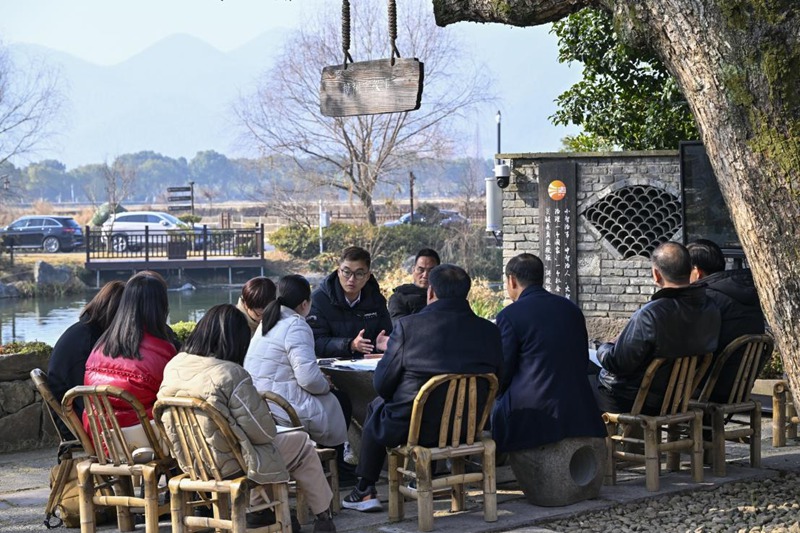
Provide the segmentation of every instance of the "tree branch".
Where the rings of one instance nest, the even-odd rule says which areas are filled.
[[[495,22],[518,26],[533,26],[558,20],[585,7],[594,6],[608,5],[609,0],[433,0],[436,23],[441,26],[446,26],[453,23],[462,21],[483,22]]]

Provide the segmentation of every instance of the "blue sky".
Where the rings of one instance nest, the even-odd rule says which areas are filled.
[[[65,52],[97,65],[115,65],[137,54],[162,39],[178,34],[194,36],[225,52],[233,50],[270,30],[292,28],[302,23],[304,16],[330,0],[0,0],[0,40],[5,44],[30,43]],[[515,28],[500,25],[459,23],[441,31],[458,31],[464,35],[476,55],[490,67],[500,101],[482,110],[467,133],[480,132],[480,151],[484,157],[492,157],[495,146],[495,109],[503,111],[503,152],[542,152],[559,150],[563,135],[576,132],[576,128],[554,127],[547,118],[556,110],[553,100],[579,78],[580,68],[556,64],[556,38],[549,33],[549,27]],[[97,146],[98,154],[143,149],[122,139],[112,146]],[[215,147],[206,144],[176,152],[158,145],[151,148],[173,156],[193,156],[195,151]],[[70,149],[55,149],[40,154],[68,160]],[[502,57],[486,53],[488,49],[501,50]],[[402,0],[397,8],[402,18]],[[507,53],[505,47],[513,48],[513,53]],[[85,142],[84,138],[72,139],[76,142]]]
[[[39,0],[0,0],[0,35],[6,43],[21,42],[38,44],[66,52],[97,64],[108,65],[120,62],[159,40],[173,34],[182,33],[197,36],[223,51],[234,49],[271,28],[297,26],[306,9],[313,9],[321,0]]]

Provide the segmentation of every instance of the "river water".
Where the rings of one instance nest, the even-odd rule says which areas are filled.
[[[76,322],[82,308],[94,294],[89,292],[85,294],[46,298],[0,299],[0,344],[16,341],[42,341],[52,346],[67,327]],[[169,291],[169,302],[170,308],[169,323],[182,321],[198,321],[209,308],[216,304],[225,303],[236,304],[242,289],[238,288],[231,289],[222,288],[218,289],[201,289],[190,291]]]

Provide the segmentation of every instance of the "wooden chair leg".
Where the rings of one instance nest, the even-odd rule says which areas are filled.
[[[712,427],[712,471],[715,476],[722,477],[726,476],[725,433],[724,427],[725,421],[725,415],[720,409],[714,408],[711,413]]]
[[[798,414],[796,409],[796,405],[792,399],[791,403],[786,403],[786,416],[788,419],[788,426],[786,426],[785,432],[787,438],[796,439],[798,435]],[[784,392],[784,397],[790,393]]]
[[[94,491],[94,482],[93,477],[89,472],[91,464],[91,459],[78,464],[77,469],[77,473],[80,493],[79,500],[79,508],[81,533],[95,533],[96,529],[94,499],[93,501]]]
[[[483,476],[484,508],[484,520],[487,522],[497,522],[497,516],[496,472],[496,444],[493,440],[484,439],[484,450],[482,470]]]
[[[404,497],[399,488],[401,477],[398,471],[400,455],[389,451],[388,456],[389,499],[389,522],[401,521],[404,517]]]
[[[250,492],[244,484],[240,482],[232,482],[230,486],[230,497],[231,501],[230,510],[230,515],[232,531],[237,532],[246,532],[246,516],[247,508],[250,502]]]
[[[430,450],[423,448],[417,448],[414,459],[417,478],[418,525],[418,530],[425,532],[433,530],[433,500],[431,462]]]
[[[465,492],[463,483],[454,483],[451,487],[451,512],[456,512],[463,511],[465,507]],[[454,475],[463,475],[465,472],[465,460],[462,456],[455,458],[451,458],[451,473]]]
[[[278,483],[272,485],[273,500],[278,503],[275,509],[275,515],[281,526],[280,532],[284,533],[291,533],[291,524],[288,489],[288,483]]]
[[[692,424],[692,432],[691,430],[693,444],[691,462],[693,482],[699,483],[703,481],[703,454],[702,423],[702,412],[695,410],[695,417]],[[723,454],[724,452],[724,426],[723,428]],[[724,463],[724,454],[723,461]]]
[[[667,471],[674,472],[680,471],[680,451],[668,451],[666,454],[667,458],[666,465]],[[680,439],[680,428],[672,426],[667,429],[667,442],[673,442]]]
[[[171,527],[173,533],[185,533],[187,530],[184,520],[189,511],[188,500],[189,494],[180,490],[180,482],[188,476],[187,474],[183,474],[174,477],[169,481],[170,499]]]
[[[646,484],[647,491],[654,492],[659,491],[659,482],[660,464],[657,438],[659,433],[658,428],[648,425],[644,429],[645,464]]]
[[[117,506],[116,508],[118,520],[118,526],[120,531],[123,532],[133,531],[135,528],[135,523],[133,515],[129,506]],[[133,480],[129,477],[121,477],[114,485],[114,492],[116,495],[127,496],[134,496],[134,491]]]
[[[607,455],[606,462],[606,469],[604,479],[604,485],[616,485],[616,472],[615,451],[616,441],[610,437],[606,437],[606,451]]]
[[[143,482],[145,503],[144,508],[146,531],[158,531],[159,527],[158,482],[158,476],[155,468],[143,468],[142,484]]]
[[[754,468],[761,468],[761,406],[759,402],[755,402],[755,406],[751,413],[751,421],[752,435],[750,439],[750,465]]]
[[[786,446],[786,393],[784,389],[778,390],[777,384],[773,394],[773,447],[777,448]]]
[[[335,457],[328,463],[330,476],[329,482],[333,495],[331,505],[331,510],[334,514],[338,514],[341,510],[341,500],[340,495],[338,465],[337,460]]]

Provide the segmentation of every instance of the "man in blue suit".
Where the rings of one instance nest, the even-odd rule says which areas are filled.
[[[588,339],[584,316],[579,308],[568,299],[550,293],[543,288],[544,269],[542,261],[535,255],[524,253],[511,259],[505,268],[507,293],[514,302],[499,313],[496,322],[502,337],[504,363],[499,395],[492,414],[492,431],[498,452],[512,452],[525,450],[556,442],[566,438],[587,437],[605,437],[607,433],[586,374]]]

